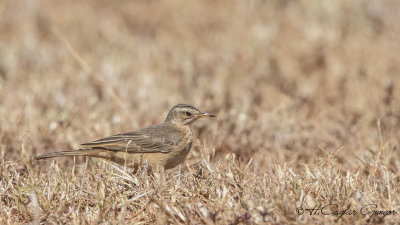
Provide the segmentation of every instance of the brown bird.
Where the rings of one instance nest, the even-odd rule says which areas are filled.
[[[163,123],[154,125],[132,132],[122,133],[87,143],[81,144],[82,148],[78,150],[55,152],[34,157],[37,160],[55,157],[68,156],[85,156],[101,158],[134,168],[136,170],[141,165],[147,164],[150,168],[160,167],[163,169],[170,169],[180,164],[184,161],[190,150],[193,137],[191,128],[191,124],[200,117],[216,117],[212,114],[203,112],[192,106],[187,104],[178,104],[171,109]]]

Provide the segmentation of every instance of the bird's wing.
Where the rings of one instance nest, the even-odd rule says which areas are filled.
[[[181,132],[178,128],[174,128],[170,126],[166,126],[162,124],[152,126],[133,132],[124,133],[115,135],[101,139],[91,142],[82,144],[83,148],[96,149],[104,149],[112,151],[122,151],[136,153],[157,153],[155,152],[167,153],[181,144],[182,144],[184,138]]]

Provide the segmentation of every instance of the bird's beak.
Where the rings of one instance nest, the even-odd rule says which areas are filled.
[[[199,117],[217,117],[215,115],[208,113],[204,112],[200,114],[202,115]]]

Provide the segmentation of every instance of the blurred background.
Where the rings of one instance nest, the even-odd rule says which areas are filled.
[[[244,163],[254,157],[253,164],[261,172],[273,164],[287,164],[296,169],[307,163],[321,163],[320,159],[330,154],[335,154],[334,160],[346,169],[354,171],[379,159],[393,171],[399,170],[400,116],[400,13],[400,2],[396,0],[375,0],[301,1],[284,0],[220,1],[150,0],[146,1],[98,0],[79,1],[21,0],[0,1],[0,152],[5,160],[28,162],[32,156],[47,152],[77,148],[79,144],[117,133],[134,130],[163,121],[170,108],[177,103],[189,103],[204,111],[218,114],[217,120],[203,120],[194,125],[196,141],[188,160],[198,161],[202,153],[214,154],[217,159],[232,151]],[[72,165],[68,160],[63,160],[65,166]]]

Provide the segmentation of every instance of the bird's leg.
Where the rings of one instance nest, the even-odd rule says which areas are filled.
[[[143,177],[147,174],[148,164],[147,160],[145,160],[141,167],[140,177],[143,178],[145,178]]]

